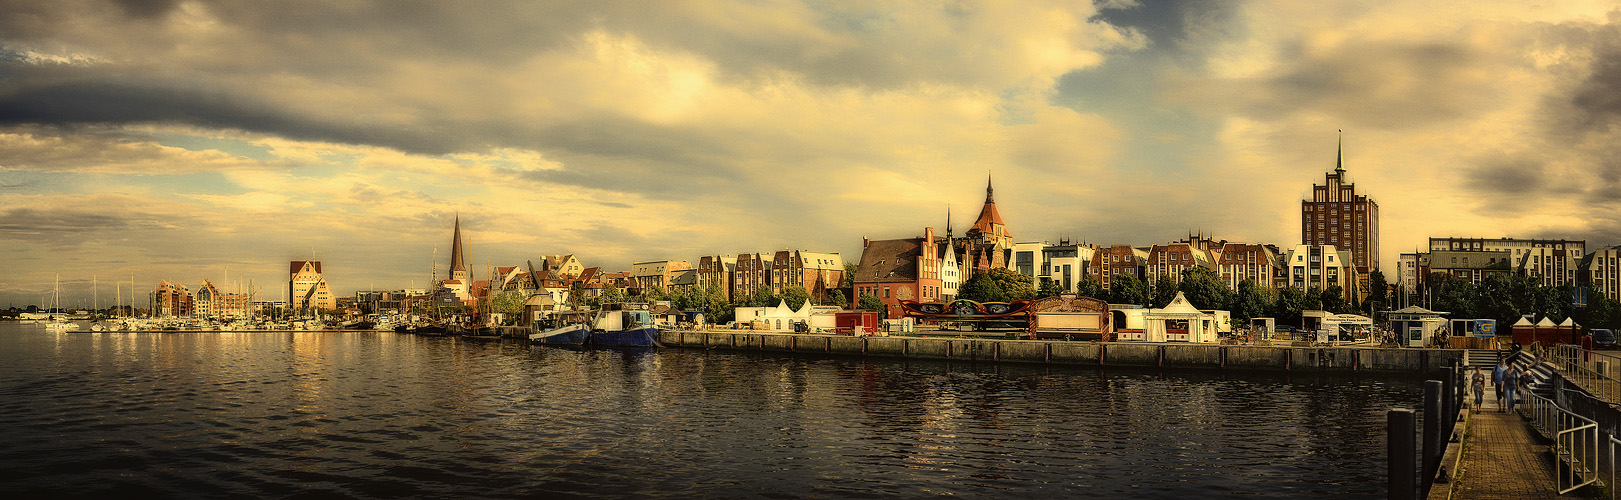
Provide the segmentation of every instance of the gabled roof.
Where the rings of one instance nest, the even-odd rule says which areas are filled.
[[[1534,326],[1532,322],[1528,318],[1522,317],[1510,327],[1529,326]]]
[[[1536,322],[1535,326],[1539,328],[1550,327],[1555,327],[1559,326],[1546,317],[1544,317]]]
[[[917,277],[916,261],[920,255],[922,238],[909,238],[903,239],[870,241],[863,251],[857,273],[853,278],[853,282],[905,282],[916,281]]]
[[[315,272],[320,273],[322,272],[321,261],[292,261],[290,265],[290,274],[296,274],[302,270],[306,262],[312,264]]]

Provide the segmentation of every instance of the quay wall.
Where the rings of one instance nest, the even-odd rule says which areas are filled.
[[[1192,369],[1217,369],[1275,371],[1367,372],[1431,374],[1452,363],[1461,363],[1462,350],[1341,347],[1266,346],[1158,343],[1058,341],[926,337],[857,337],[841,335],[711,331],[662,330],[658,339],[665,346],[792,353],[816,353],[933,360]]]

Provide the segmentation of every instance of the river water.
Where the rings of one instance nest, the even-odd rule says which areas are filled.
[[[383,333],[60,333],[7,321],[0,324],[0,488],[2,496],[328,497],[713,498],[866,498],[936,496],[1050,498],[1055,496],[1177,498],[1216,496],[1378,498],[1384,497],[1384,412],[1391,407],[1417,408],[1422,392],[1418,379],[1297,376],[926,362],[668,348],[649,352],[581,350]]]

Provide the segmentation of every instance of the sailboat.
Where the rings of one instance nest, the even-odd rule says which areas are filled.
[[[56,275],[53,285],[52,306],[49,312],[50,318],[46,325],[47,330],[65,331],[69,331],[78,329],[78,325],[68,320],[60,311],[59,275]]]

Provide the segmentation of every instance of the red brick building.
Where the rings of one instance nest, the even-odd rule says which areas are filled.
[[[932,227],[925,227],[923,237],[888,240],[864,240],[862,256],[853,280],[854,295],[853,304],[858,305],[861,295],[874,295],[885,304],[887,317],[894,318],[901,316],[900,302],[904,300],[923,302],[942,300],[941,274],[943,261],[941,245],[945,240],[936,238]]]

